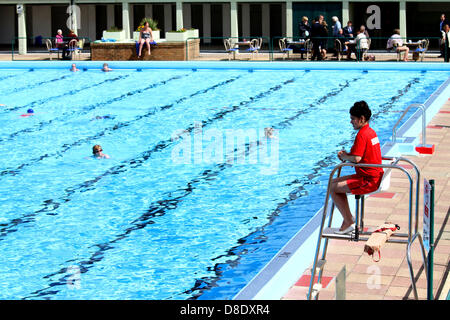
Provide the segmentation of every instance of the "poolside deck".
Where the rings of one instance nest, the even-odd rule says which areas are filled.
[[[364,242],[357,242],[330,240],[327,255],[327,262],[324,269],[324,279],[323,284],[329,284],[320,293],[319,300],[335,299],[335,277],[345,265],[346,271],[346,300],[389,300],[414,299],[409,274],[408,265],[406,259],[406,248],[404,244],[387,243],[381,250],[381,262],[373,262],[371,257],[363,252]],[[427,126],[427,143],[435,145],[436,149],[434,155],[413,156],[409,157],[420,169],[422,178],[435,179],[435,230],[434,273],[433,286],[435,299],[446,299],[449,289],[450,227],[449,223],[450,205],[450,97]],[[368,198],[365,203],[365,227],[376,226],[386,221],[397,223],[402,227],[402,232],[406,232],[408,220],[408,189],[409,183],[406,177],[399,172],[394,170],[391,181],[391,186],[387,193],[374,195]],[[412,247],[412,259],[419,299],[426,299],[427,291],[426,278],[419,245],[416,240]],[[309,284],[311,264],[305,271],[302,276],[289,290],[282,299],[291,300],[305,300]],[[419,213],[419,230],[422,231],[423,202],[423,190],[421,190]]]

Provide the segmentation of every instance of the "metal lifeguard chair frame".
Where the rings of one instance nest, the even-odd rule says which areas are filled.
[[[419,239],[425,269],[428,270],[426,254],[422,238],[418,230],[418,215],[419,201],[420,179],[420,172],[416,165],[410,160],[402,157],[395,158],[389,157],[383,157],[383,161],[388,161],[391,163],[379,164],[357,164],[344,162],[335,166],[330,174],[321,225],[320,225],[318,241],[314,259],[313,267],[311,271],[311,278],[307,298],[308,300],[317,299],[322,288],[321,282],[324,266],[326,262],[326,255],[328,244],[328,239],[346,240],[353,241],[367,241],[369,237],[361,237],[361,235],[370,235],[370,232],[364,232],[364,197],[370,194],[355,196],[356,202],[356,212],[355,231],[349,234],[339,234],[333,233],[337,228],[331,228],[334,209],[334,203],[331,204],[331,208],[329,216],[328,227],[324,229],[325,221],[328,215],[328,211],[330,194],[330,187],[333,177],[338,170],[338,178],[343,167],[380,167],[385,169],[380,188],[371,194],[387,190],[390,180],[391,170],[396,169],[404,173],[409,178],[409,212],[408,233],[394,233],[387,242],[399,243],[403,243],[407,244],[406,255],[410,273],[411,282],[415,299],[418,299],[417,291],[411,257],[411,246],[416,239]],[[409,172],[398,164],[401,161],[407,162],[415,169],[416,177],[415,213],[413,218],[413,178]],[[321,258],[319,261],[319,254],[321,246],[322,238],[324,238],[324,245]],[[314,284],[316,273],[318,273],[318,279],[316,284]],[[426,276],[428,279],[428,275],[426,270]]]

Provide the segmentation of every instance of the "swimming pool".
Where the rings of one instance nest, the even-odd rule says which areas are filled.
[[[345,71],[228,69],[218,70],[189,68],[171,69],[117,69],[108,74],[92,69],[73,74],[65,69],[0,69],[0,103],[7,105],[0,110],[1,193],[0,246],[3,262],[0,266],[0,299],[231,299],[314,214],[322,205],[329,172],[337,162],[335,153],[343,147],[349,150],[354,136],[349,121],[348,108],[357,100],[366,99],[373,112],[372,126],[379,134],[381,145],[390,138],[392,126],[407,105],[422,102],[450,76],[449,72],[349,70]],[[90,156],[93,144],[100,144],[111,159],[94,160]],[[265,139],[263,133],[265,127],[276,128],[276,139]],[[29,108],[34,108],[34,116],[20,117]],[[95,116],[109,116],[99,120]]]

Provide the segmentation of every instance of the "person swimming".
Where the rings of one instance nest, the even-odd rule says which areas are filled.
[[[100,145],[96,145],[94,146],[93,147],[93,157],[95,157],[97,159],[109,159],[110,157],[106,154],[102,153],[102,147]]]
[[[114,116],[108,115],[100,116],[99,115],[95,116],[95,117],[91,119],[91,121],[105,119],[114,119]]]
[[[103,72],[107,72],[112,71],[111,67],[110,69],[107,63],[104,63],[103,66],[102,70]]]
[[[264,133],[265,137],[269,139],[276,138],[274,135],[274,129],[271,127],[267,127],[265,128],[264,129]]]
[[[72,64],[70,71],[75,72],[79,71],[79,69],[77,69],[76,64]]]
[[[30,108],[31,109],[28,109],[26,114],[22,114],[21,116],[24,117],[33,116],[34,114],[34,110]]]

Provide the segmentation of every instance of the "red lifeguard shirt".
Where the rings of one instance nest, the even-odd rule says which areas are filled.
[[[360,128],[350,152],[350,154],[356,156],[360,156],[361,158],[360,164],[382,164],[381,150],[379,140],[375,131],[367,124]],[[373,177],[379,177],[383,172],[383,168],[371,167],[355,167],[355,170],[358,175]]]

